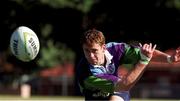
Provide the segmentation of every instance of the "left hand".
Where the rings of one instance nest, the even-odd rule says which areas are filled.
[[[175,50],[174,51],[171,57],[172,62],[180,62],[180,47],[179,47]]]

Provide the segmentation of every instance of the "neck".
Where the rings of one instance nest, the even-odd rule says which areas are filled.
[[[106,62],[106,60],[105,55],[104,55],[100,64],[100,65],[105,66]]]

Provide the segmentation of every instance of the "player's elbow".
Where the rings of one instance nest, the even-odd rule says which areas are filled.
[[[118,91],[126,91],[130,90],[132,86],[134,83],[134,82],[128,79],[126,79],[122,80],[122,81],[117,83],[116,86],[115,90]]]

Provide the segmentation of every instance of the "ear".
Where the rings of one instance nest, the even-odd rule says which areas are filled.
[[[104,43],[102,46],[103,50],[106,50],[106,45]]]

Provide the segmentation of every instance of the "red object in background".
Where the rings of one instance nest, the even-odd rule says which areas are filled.
[[[73,77],[74,75],[74,64],[69,63],[62,65],[58,65],[54,67],[43,70],[40,72],[40,76],[45,77],[55,77],[63,75],[64,73],[69,77]]]

